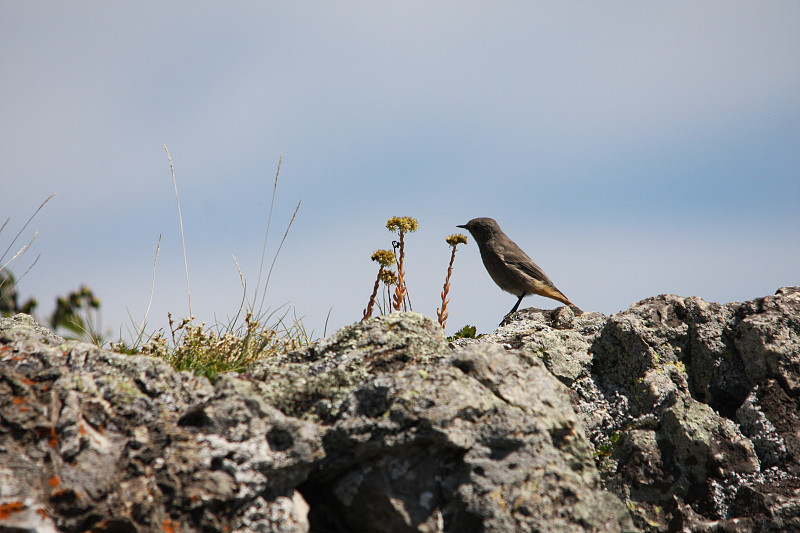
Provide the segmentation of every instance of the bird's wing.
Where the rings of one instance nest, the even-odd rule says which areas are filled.
[[[512,249],[505,249],[503,255],[504,261],[510,266],[537,280],[541,281],[555,288],[553,283],[538,265],[521,249],[517,248],[516,250]]]

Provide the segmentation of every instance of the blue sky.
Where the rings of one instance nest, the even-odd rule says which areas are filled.
[[[276,166],[283,155],[267,254],[270,261],[298,202],[302,204],[276,263],[267,292],[267,307],[293,311],[315,336],[322,335],[329,312],[328,332],[359,319],[377,271],[368,256],[393,240],[383,224],[391,216],[415,216],[421,229],[407,238],[407,279],[415,310],[434,316],[450,253],[444,238],[473,217],[490,216],[540,265],[562,291],[581,308],[611,314],[649,296],[671,293],[722,302],[747,300],[800,280],[800,2],[253,2],[249,3],[163,2],[112,3],[98,2],[4,2],[0,4],[0,220],[12,219],[0,237],[1,250],[47,196],[57,191],[17,244],[39,233],[32,249],[13,269],[19,275],[39,253],[42,257],[17,287],[22,296],[37,296],[42,317],[51,311],[54,298],[87,283],[103,301],[103,327],[130,339],[131,320],[141,322],[148,304],[157,241],[162,236],[148,329],[164,328],[167,311],[180,318],[189,312],[175,195],[163,143],[173,156],[182,209],[194,316],[208,323],[235,315],[243,294],[235,256],[251,291],[256,283]],[[458,251],[452,282],[448,333],[467,323],[491,331],[516,300],[492,284],[472,240]],[[522,305],[551,308],[558,302],[531,296]]]

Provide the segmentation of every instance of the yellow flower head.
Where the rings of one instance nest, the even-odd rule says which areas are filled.
[[[417,220],[411,217],[392,217],[387,221],[386,226],[390,231],[397,231],[401,233],[415,232],[418,228],[418,224]]]
[[[446,242],[450,245],[454,247],[460,244],[467,244],[467,237],[462,234],[454,234],[446,237]]]
[[[387,250],[377,250],[371,255],[371,259],[379,263],[382,267],[386,267],[394,264],[396,260],[394,252]]]
[[[395,285],[397,282],[397,277],[394,271],[390,270],[383,270],[380,275],[380,279],[387,285]]]

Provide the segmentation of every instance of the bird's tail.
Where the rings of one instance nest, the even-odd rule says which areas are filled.
[[[561,302],[567,305],[572,306],[577,308],[577,306],[570,301],[561,291],[554,287],[544,287],[542,295]]]

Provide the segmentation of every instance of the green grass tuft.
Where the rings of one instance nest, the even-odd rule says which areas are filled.
[[[211,379],[222,373],[229,372],[243,372],[251,364],[259,360],[295,350],[309,343],[309,339],[299,319],[295,318],[287,325],[285,314],[270,325],[265,323],[270,317],[259,318],[248,312],[245,316],[244,323],[237,326],[211,326],[193,324],[191,320],[185,319],[175,323],[170,315],[171,340],[159,332],[142,345],[139,353],[163,358],[177,370],[187,370]]]

